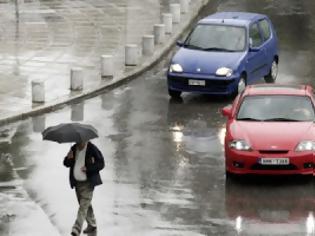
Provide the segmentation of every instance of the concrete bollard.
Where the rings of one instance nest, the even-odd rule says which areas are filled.
[[[186,13],[189,11],[189,0],[180,0],[180,5],[181,13],[185,14]]]
[[[170,11],[172,15],[172,17],[173,23],[178,24],[176,23],[180,23],[180,4],[174,3],[175,4],[170,4]]]
[[[39,79],[36,79],[32,81],[32,102],[39,103],[44,103],[45,101],[45,85],[43,80]]]
[[[154,27],[154,40],[155,44],[159,44],[164,43],[165,39],[165,25],[163,24],[155,24]]]
[[[153,55],[154,51],[154,36],[152,35],[144,35],[142,39],[142,54],[146,56],[150,56]]]
[[[136,66],[139,62],[139,50],[137,45],[135,44],[127,44],[125,47],[125,65],[128,66]]]
[[[83,72],[82,68],[78,67],[74,67],[76,68],[71,68],[71,82],[70,89],[74,91],[81,90],[83,89]]]
[[[104,78],[112,78],[114,74],[114,70],[113,57],[112,55],[102,55],[101,58],[101,77]]]
[[[172,14],[168,13],[164,13],[162,16],[162,22],[165,26],[165,33],[167,34],[171,34],[172,32],[172,25],[173,21],[172,18]]]

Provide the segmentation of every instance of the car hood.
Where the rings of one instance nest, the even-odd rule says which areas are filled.
[[[244,139],[249,142],[249,143],[254,150],[294,150],[299,142],[303,140],[312,140],[314,136],[314,132],[313,128],[314,126],[313,122],[242,122],[234,121],[230,126],[230,130],[233,139]]]
[[[200,74],[215,74],[216,70],[221,67],[227,67],[235,70],[240,61],[244,57],[244,52],[227,52],[205,51],[200,50],[188,49],[183,47],[174,55],[172,62],[174,64],[179,64],[182,66],[185,73],[196,73],[200,68]]]

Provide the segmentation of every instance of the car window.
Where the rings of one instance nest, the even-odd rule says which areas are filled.
[[[249,36],[252,41],[252,47],[258,47],[263,43],[257,23],[256,23],[252,25],[251,24],[249,32]]]
[[[244,51],[246,43],[246,29],[243,27],[224,25],[202,24],[198,24],[186,40],[184,46],[188,48],[204,50],[211,51]]]
[[[248,120],[271,121],[313,121],[315,116],[312,102],[310,98],[306,96],[274,95],[259,95],[255,96],[249,96],[245,97],[239,109],[237,116],[237,120]]]
[[[269,22],[265,19],[261,20],[259,22],[260,29],[261,27],[262,34],[264,41],[268,40],[270,38],[271,34]]]

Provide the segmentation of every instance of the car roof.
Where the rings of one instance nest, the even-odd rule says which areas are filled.
[[[276,84],[258,84],[254,85],[251,85],[247,86],[243,93],[243,96],[264,95],[289,95],[306,96],[310,96],[312,92],[312,87],[308,85],[296,85]]]
[[[216,13],[208,16],[199,21],[200,24],[209,24],[213,23],[214,24],[222,24],[242,26],[249,26],[251,22],[258,20],[258,19],[267,18],[267,16],[262,14],[246,12],[218,12]]]

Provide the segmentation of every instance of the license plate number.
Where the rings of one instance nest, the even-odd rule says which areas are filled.
[[[289,163],[289,158],[260,158],[259,163],[263,165],[288,165]]]
[[[190,80],[188,81],[189,85],[196,86],[205,86],[205,80]]]

